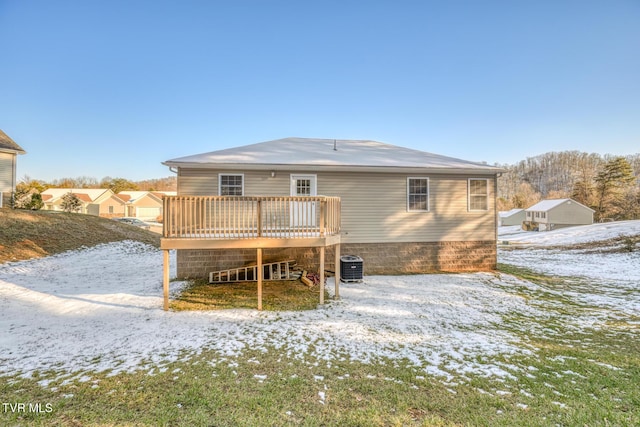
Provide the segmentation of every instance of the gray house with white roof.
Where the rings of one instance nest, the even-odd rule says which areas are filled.
[[[526,218],[526,214],[524,209],[515,208],[508,211],[499,212],[499,226],[506,226],[521,225]]]
[[[496,267],[497,214],[496,209],[496,177],[503,171],[496,167],[374,141],[297,138],[287,138],[168,160],[164,164],[177,174],[178,196],[165,198],[165,222],[162,249],[178,249],[177,270],[178,277],[205,277],[208,272],[255,263],[256,254],[246,248],[265,247],[265,260],[291,258],[316,270],[318,257],[324,262],[324,250],[363,257],[366,274],[395,274],[452,271],[492,270]],[[296,238],[313,236],[328,236],[322,243],[309,240],[314,246],[305,248]],[[329,257],[329,268],[337,269],[338,257]],[[224,248],[210,240],[227,239]],[[252,236],[261,239],[259,243],[246,240]],[[228,203],[244,203],[242,208]],[[285,227],[284,237],[279,233]]]
[[[594,210],[571,199],[548,199],[537,203],[525,210],[526,216],[524,223],[525,228],[541,231],[547,231],[559,228],[580,225],[588,225],[593,223],[593,218]]]

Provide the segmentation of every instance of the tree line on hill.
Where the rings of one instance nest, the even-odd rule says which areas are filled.
[[[501,165],[506,171],[498,180],[498,210],[508,210],[514,208],[527,208],[543,199],[571,198],[595,210],[594,217],[595,221],[612,220],[640,219],[640,154],[622,156],[602,155],[577,151],[564,151],[547,153],[523,160],[513,165]]]

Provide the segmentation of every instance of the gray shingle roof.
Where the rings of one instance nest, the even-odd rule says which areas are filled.
[[[26,152],[7,135],[0,128],[0,150],[16,152],[22,154]]]
[[[183,157],[168,160],[163,164],[173,167],[222,167],[232,165],[294,166],[348,168],[413,168],[447,170],[464,170],[491,173],[502,172],[500,168],[445,156],[370,140],[342,140],[303,138],[292,137]]]

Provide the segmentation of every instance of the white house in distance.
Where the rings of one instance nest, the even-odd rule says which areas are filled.
[[[125,216],[138,218],[144,221],[155,221],[162,217],[162,197],[165,195],[176,195],[176,192],[126,191],[121,191],[116,195],[126,203],[126,211]]]
[[[25,154],[25,151],[0,129],[0,207],[8,207],[10,204],[10,199],[12,194],[15,190],[16,184],[16,174],[17,154]]]
[[[526,209],[526,217],[523,225],[529,229],[536,229],[539,231],[546,231],[564,227],[580,225],[587,225],[593,223],[593,215],[595,211],[571,199],[551,199],[544,200]]]
[[[68,193],[72,193],[80,200],[81,204],[80,213],[110,218],[115,217],[121,217],[125,216],[125,202],[121,199],[110,189],[67,188],[49,188],[41,193],[45,210],[62,211],[61,205],[63,196]]]
[[[499,212],[499,225],[504,226],[521,225],[524,220],[525,222],[525,217],[526,217],[524,209],[515,208],[508,211],[503,211]]]

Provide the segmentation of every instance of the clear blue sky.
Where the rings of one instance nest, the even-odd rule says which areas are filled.
[[[367,0],[278,1],[46,0],[0,0],[0,127],[29,153],[19,158],[18,176],[47,180],[64,177],[123,177],[135,180],[171,175],[161,162],[176,157],[291,136],[375,140],[475,161],[511,163],[549,151],[574,150],[625,155],[640,152],[640,0],[437,1]]]

